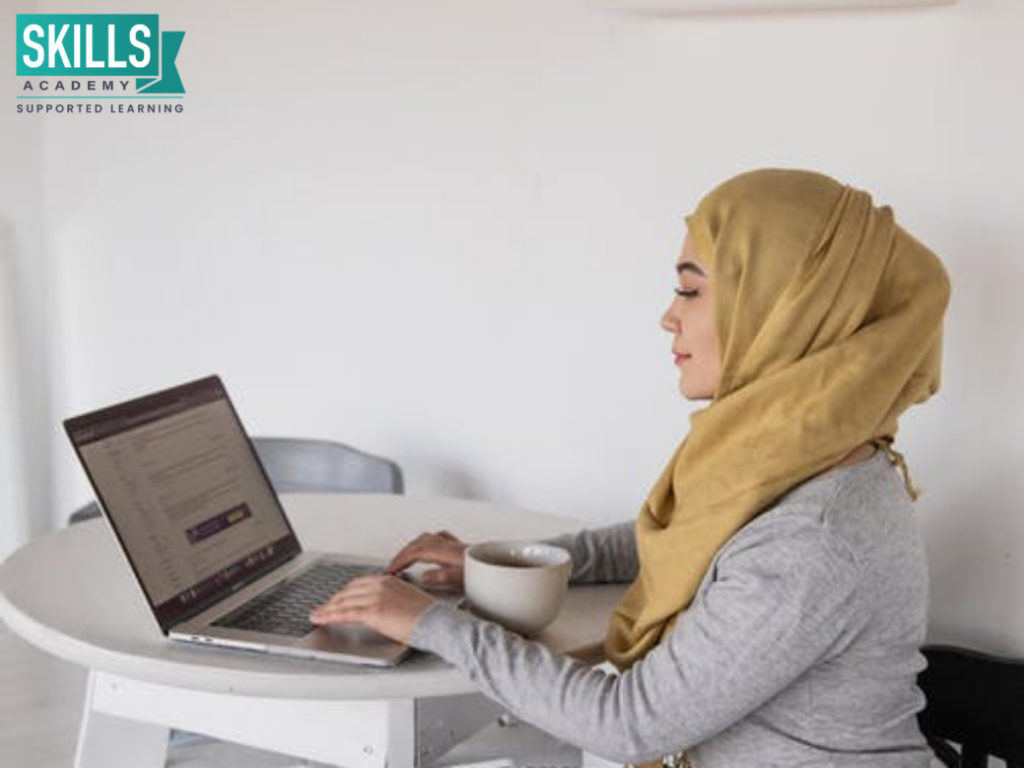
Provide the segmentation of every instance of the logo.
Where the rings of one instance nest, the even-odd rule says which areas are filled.
[[[183,110],[184,85],[177,70],[176,60],[185,35],[183,31],[160,31],[158,14],[16,14],[16,75],[21,78],[17,112],[37,114],[75,112],[122,114],[180,114]]]

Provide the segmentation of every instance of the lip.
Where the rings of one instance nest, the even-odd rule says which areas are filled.
[[[674,354],[674,364],[678,366],[681,362],[685,362],[686,360],[690,359],[691,355],[687,354]]]

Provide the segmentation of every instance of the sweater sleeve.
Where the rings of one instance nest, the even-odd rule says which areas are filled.
[[[547,543],[564,548],[570,552],[573,564],[570,583],[613,583],[632,582],[636,577],[639,568],[635,537],[635,522],[629,521],[595,529],[588,529],[543,540]]]
[[[635,763],[656,759],[700,743],[738,721],[774,696],[827,654],[860,619],[856,591],[858,567],[843,545],[829,541],[819,525],[783,523],[723,547],[708,585],[677,622],[668,638],[619,675],[549,651],[544,645],[438,601],[427,609],[414,626],[411,645],[440,655],[467,675],[483,692],[516,716],[567,742],[610,760]]]

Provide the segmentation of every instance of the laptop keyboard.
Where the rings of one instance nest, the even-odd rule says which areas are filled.
[[[213,623],[215,626],[299,637],[304,636],[316,628],[308,619],[309,612],[339,590],[349,581],[357,576],[383,572],[380,567],[330,563],[318,563],[304,570],[296,577],[289,579]]]

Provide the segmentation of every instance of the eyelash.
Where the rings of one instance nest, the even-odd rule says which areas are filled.
[[[687,290],[683,290],[678,288],[674,288],[674,293],[678,296],[686,298],[692,298],[698,295],[698,291],[695,289]]]

